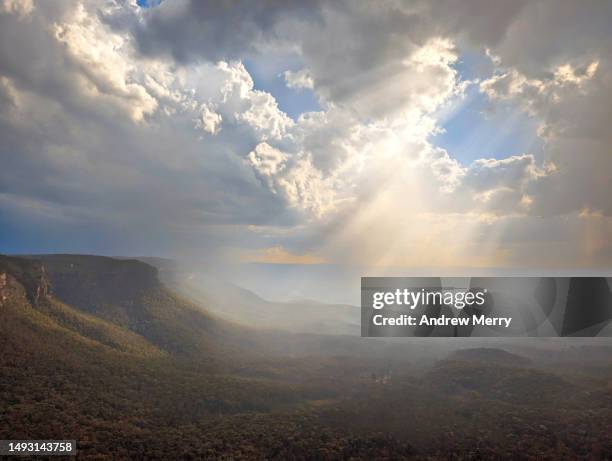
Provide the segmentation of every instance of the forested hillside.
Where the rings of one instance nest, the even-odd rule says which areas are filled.
[[[359,338],[304,335],[256,330],[221,320],[170,291],[159,282],[155,269],[139,261],[83,256],[0,257],[0,439],[77,439],[79,460],[132,459],[324,459],[418,459],[425,460],[460,459],[612,459],[612,437],[607,429],[612,425],[612,354],[605,344],[590,346],[588,363],[580,359],[586,349],[570,347],[524,350],[530,357],[492,347],[453,351],[458,344],[431,342],[382,343]]]

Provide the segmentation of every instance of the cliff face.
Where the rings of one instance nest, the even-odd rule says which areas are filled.
[[[152,298],[164,298],[163,290],[157,278],[157,270],[151,266],[136,260],[127,260],[96,256],[62,255],[49,255],[39,257],[46,269],[45,275],[53,286],[53,296],[63,302],[80,310],[100,317],[122,326],[132,328],[150,320],[148,300]]]
[[[57,255],[48,255],[39,257],[47,270],[45,274],[52,283],[55,297],[85,310],[89,310],[99,303],[123,305],[132,305],[144,295],[160,289],[160,284],[157,277],[157,271],[154,267],[136,260],[119,259],[97,256]]]
[[[34,306],[36,306],[50,294],[50,284],[45,267],[45,266],[40,263],[35,263],[33,266],[33,270],[31,276],[26,280],[22,282],[26,291],[26,295]]]
[[[23,288],[11,274],[7,272],[0,272],[0,307],[4,306],[4,305],[12,300],[19,299],[26,300],[25,291]]]
[[[4,256],[0,256],[0,307],[14,299],[26,300],[34,306],[38,306],[40,302],[46,299],[50,293],[50,284],[46,269],[42,263]]]

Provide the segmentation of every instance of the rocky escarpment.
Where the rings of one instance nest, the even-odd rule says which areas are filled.
[[[25,293],[22,287],[18,283],[15,278],[6,272],[0,272],[0,308],[11,299],[13,299],[17,297],[21,297],[25,298]]]
[[[47,298],[51,291],[50,284],[46,269],[42,263],[35,261],[5,256],[0,256],[0,307],[14,300],[26,300],[30,303],[35,306]]]

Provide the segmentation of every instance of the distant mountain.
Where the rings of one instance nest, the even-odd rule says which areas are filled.
[[[442,391],[457,395],[462,395],[466,393],[478,393],[484,398],[494,399],[512,403],[534,405],[549,404],[564,396],[569,401],[571,393],[573,398],[578,398],[579,390],[569,382],[552,373],[529,366],[532,361],[518,355],[496,348],[472,348],[459,350],[451,353],[448,358],[437,363],[429,373],[427,379],[433,387]]]
[[[532,361],[529,359],[502,349],[494,348],[468,348],[466,349],[460,349],[451,353],[448,358],[450,360],[455,360],[475,362],[483,362],[500,365],[512,365],[521,366],[528,365]]]
[[[199,271],[190,271],[182,269],[177,265],[172,265],[165,261],[152,261],[152,264],[160,264],[160,274],[163,280],[175,290],[196,303],[206,305],[208,310],[224,318],[246,326],[256,328],[277,329],[295,333],[303,333],[360,336],[360,309],[355,306],[339,304],[328,304],[310,300],[297,300],[286,302],[277,302],[265,300],[256,294],[216,276]]]

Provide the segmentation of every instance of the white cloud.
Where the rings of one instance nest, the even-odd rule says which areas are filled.
[[[136,70],[131,63],[129,45],[126,38],[112,32],[79,2],[71,15],[62,22],[53,24],[54,37],[68,50],[67,57],[79,69],[78,81],[81,92],[93,98],[103,99],[128,113],[133,120],[142,121],[145,115],[151,115],[157,108],[157,102],[135,78]]]
[[[501,160],[493,159],[480,159],[475,161],[468,170],[468,174],[466,178],[466,183],[477,190],[485,190],[500,187],[522,187],[527,181],[534,180],[547,174],[537,167],[534,156],[530,154],[524,154],[517,156],[512,156]]]
[[[578,69],[569,64],[560,65],[553,70],[552,75],[545,79],[530,79],[516,70],[512,69],[502,74],[497,75],[485,80],[480,83],[480,88],[492,101],[508,101],[519,102],[525,111],[536,116],[544,107],[560,103],[568,93],[579,92],[585,92],[585,87],[595,74],[600,62],[595,60],[591,62],[582,69]]]
[[[238,62],[221,62],[216,66],[225,75],[225,81],[221,89],[222,102],[234,110],[233,117],[239,122],[243,122],[250,126],[258,136],[259,140],[280,139],[293,124],[293,120],[280,110],[276,101],[273,96],[266,92],[254,89],[253,80],[242,63]]]
[[[33,1],[31,0],[0,0],[0,13],[11,14],[16,14],[19,18],[23,18],[27,16],[31,13],[34,8]]]
[[[248,93],[248,109],[241,113],[237,113],[237,119],[250,125],[260,136],[260,140],[273,139],[279,139],[283,137],[288,129],[293,125],[293,120],[280,110],[275,99],[269,93],[257,90],[253,90]]]
[[[320,217],[335,207],[335,192],[330,184],[330,180],[324,179],[320,171],[313,167],[311,159],[309,155],[302,153],[290,156],[264,142],[257,145],[255,149],[248,154],[248,162],[265,182],[273,193],[280,193],[287,205],[292,208],[298,208],[316,217]]]
[[[217,134],[221,127],[222,120],[222,116],[214,111],[214,108],[209,104],[203,104],[201,110],[201,118],[197,120],[197,126],[206,132],[210,134]]]
[[[303,69],[294,72],[289,70],[284,72],[283,75],[284,79],[288,88],[297,89],[312,89],[314,86],[314,82],[312,77],[307,69]]]
[[[269,177],[279,173],[284,169],[286,165],[287,155],[276,149],[264,142],[257,145],[255,149],[249,153],[248,160],[257,172],[263,176]]]

